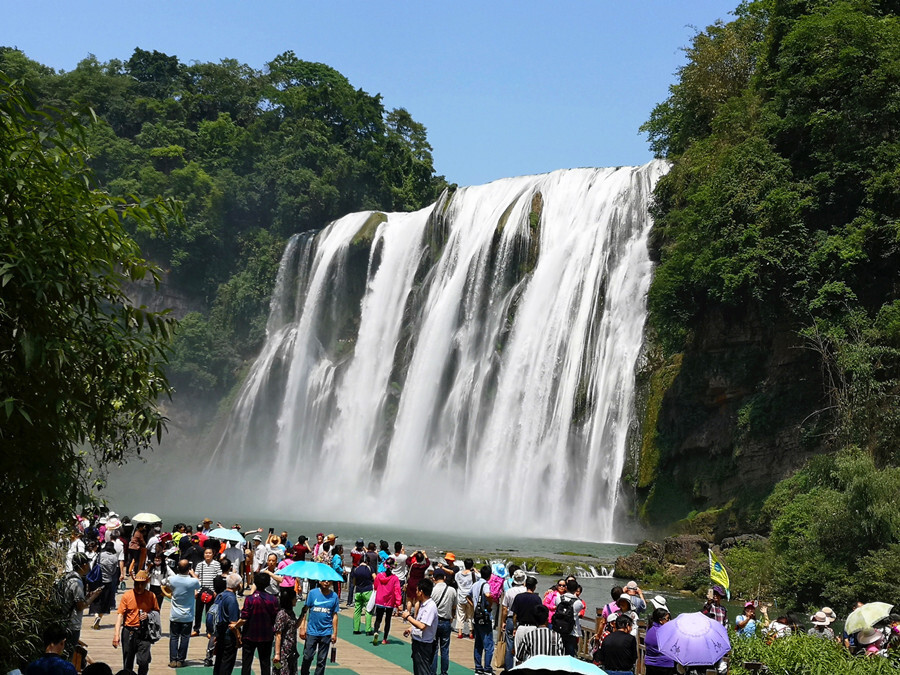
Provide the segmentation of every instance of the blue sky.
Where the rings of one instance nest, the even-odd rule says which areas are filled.
[[[91,52],[101,60],[127,59],[136,47],[176,55],[184,62],[235,58],[258,69],[282,51],[293,50],[299,58],[326,63],[343,73],[355,87],[382,95],[386,108],[403,107],[427,127],[438,173],[461,185],[479,184],[499,178],[573,167],[642,164],[652,157],[638,128],[656,103],[664,99],[693,31],[720,19],[727,20],[738,0],[612,0],[411,2],[212,0],[154,1],[107,0],[7,2],[1,7],[0,45],[19,47],[32,59],[66,71]]]

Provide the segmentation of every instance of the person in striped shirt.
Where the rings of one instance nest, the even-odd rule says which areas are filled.
[[[536,655],[546,655],[557,656],[565,654],[561,636],[548,627],[549,608],[541,604],[534,607],[532,614],[535,626],[521,624],[516,627],[515,636],[515,662],[519,664]]]
[[[198,636],[203,617],[204,610],[208,610],[212,603],[212,598],[208,602],[204,602],[201,596],[203,595],[203,589],[212,589],[214,578],[221,575],[222,572],[220,563],[214,559],[214,552],[212,548],[204,548],[204,559],[195,566],[194,571],[195,576],[200,580],[201,592],[197,594],[195,602],[194,625],[192,636]]]

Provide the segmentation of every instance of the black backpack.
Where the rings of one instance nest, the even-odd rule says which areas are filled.
[[[571,635],[575,627],[575,623],[574,604],[572,600],[567,598],[562,598],[557,605],[551,624],[552,630],[563,636]]]
[[[493,620],[489,603],[486,600],[484,589],[487,584],[481,586],[478,600],[475,604],[474,613],[474,622],[476,626],[483,629],[488,628],[492,628],[493,624]]]

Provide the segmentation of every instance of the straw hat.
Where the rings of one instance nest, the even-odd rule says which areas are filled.
[[[650,599],[650,601],[656,609],[662,608],[668,611],[669,610],[666,599],[662,595],[658,595]]]
[[[823,607],[820,611],[829,619],[829,623],[833,623],[837,618],[837,616],[833,609],[829,607]]]
[[[821,611],[819,611],[810,617],[812,623],[817,626],[827,626],[832,622],[826,614]]]
[[[860,645],[868,645],[876,642],[883,637],[882,632],[874,628],[866,628],[858,633],[856,640]]]

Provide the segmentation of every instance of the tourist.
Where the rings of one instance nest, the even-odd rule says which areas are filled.
[[[511,610],[512,605],[517,596],[526,592],[526,573],[517,567],[512,573],[510,587],[504,593],[501,600],[500,633],[505,642],[506,649],[504,661],[505,668],[509,671],[514,665],[514,634],[515,624]]]
[[[242,574],[242,568],[245,558],[245,552],[242,545],[240,547],[236,541],[228,541],[225,549],[220,557],[220,562],[226,560],[230,561],[232,568],[236,572],[234,573]]]
[[[518,627],[515,634],[514,651],[514,660],[517,665],[526,661],[530,658],[537,655],[560,656],[564,654],[564,649],[561,637],[548,626],[549,609],[539,602],[535,607],[531,615],[534,621],[534,625],[523,624]],[[538,593],[533,594],[539,597]]]
[[[149,583],[149,590],[157,597],[157,603],[161,608],[164,595],[162,591],[162,587],[170,574],[170,570],[164,561],[162,551],[153,554],[152,562],[148,570],[150,576]]]
[[[749,601],[744,604],[744,609],[742,614],[735,618],[735,629],[739,636],[744,637],[754,637],[756,632],[757,622],[755,616],[755,604]]]
[[[499,625],[499,610],[504,590],[504,584],[508,576],[508,572],[506,566],[502,563],[497,562],[492,565],[492,574],[489,580],[490,592],[492,600],[492,607],[493,627],[496,629]]]
[[[263,572],[257,572],[254,579],[255,590],[245,601],[241,611],[242,643],[242,675],[250,675],[254,654],[258,654],[261,675],[271,675],[271,657],[274,638],[274,624],[279,609],[278,598],[266,591],[269,581],[269,576]]]
[[[99,587],[86,594],[84,580],[90,570],[90,562],[85,552],[77,552],[72,556],[71,564],[74,569],[66,574],[63,581],[65,604],[68,613],[67,624],[66,655],[70,657],[79,643],[82,623],[83,613],[102,592],[103,586]]]
[[[494,649],[493,626],[490,617],[490,605],[492,601],[489,582],[492,575],[492,568],[488,565],[483,565],[480,570],[480,578],[473,584],[468,601],[473,606],[474,644],[474,668],[476,675],[480,673],[491,674]]]
[[[379,560],[376,550],[376,546],[374,542],[368,542],[364,557],[374,576],[377,572]]]
[[[316,538],[316,544],[312,547],[311,552],[313,560],[317,559],[321,550],[322,545],[325,539],[325,533],[317,533]]]
[[[824,611],[819,611],[810,617],[810,620],[814,625],[809,629],[807,635],[823,639],[832,640],[836,639],[833,629],[830,627],[831,621]]]
[[[721,603],[727,594],[721,586],[714,586],[711,592],[711,596],[704,605],[701,611],[703,614],[708,616],[715,621],[727,627],[727,609]]]
[[[344,567],[343,556],[344,550],[343,545],[337,544],[332,551],[333,555],[330,565],[343,580],[344,574]],[[334,590],[340,598],[342,587],[342,582],[337,580],[334,584]]]
[[[92,625],[93,629],[99,630],[103,616],[110,613],[115,606],[116,592],[119,580],[120,562],[113,542],[105,542],[102,547],[97,562],[101,570],[101,592],[96,602],[96,616]]]
[[[188,539],[188,545],[182,555],[182,557],[188,560],[191,564],[193,569],[196,571],[197,566],[205,560],[205,552],[207,549],[201,545],[199,535],[193,534]]]
[[[556,584],[545,592],[543,597],[542,604],[548,608],[549,621],[552,622],[552,618],[559,598],[562,594],[566,592],[566,582],[564,579],[560,579]]]
[[[632,633],[636,638],[638,629],[637,623],[638,619],[637,615],[631,608],[631,604],[627,595],[623,593],[617,601],[617,610],[608,616],[604,631],[601,635],[605,635],[615,631],[615,622],[619,616],[627,616],[631,619]]]
[[[446,583],[447,575],[443,567],[439,567],[434,570],[434,586],[430,595],[437,609],[437,622],[434,640],[434,651],[431,669],[431,675],[438,675],[438,656],[441,662],[440,675],[447,675],[450,661],[449,651],[452,632],[452,623],[457,604],[457,590]]]
[[[411,646],[414,675],[428,675],[432,673],[438,617],[437,605],[431,597],[434,586],[432,580],[422,579],[416,586],[416,600],[418,604],[418,609],[414,619],[408,609],[402,616],[409,622],[412,628],[404,633],[412,637]]]
[[[277,671],[280,667],[282,675],[297,675],[297,668],[299,656],[297,649],[297,620],[293,610],[297,602],[297,594],[293,588],[281,588],[279,599],[280,608],[274,624],[274,649],[273,662]]]
[[[267,555],[266,562],[266,566],[260,570],[259,574],[264,575],[266,583],[260,590],[264,591],[275,598],[279,597],[281,585],[286,578],[276,572],[280,563],[277,553],[271,552]]]
[[[305,641],[301,671],[301,675],[309,675],[310,668],[313,658],[316,658],[316,675],[324,675],[329,647],[337,642],[338,614],[340,610],[340,600],[337,594],[333,592],[330,581],[324,580],[318,583],[318,587],[310,590],[306,603],[307,611],[301,623],[299,630],[299,638]]]
[[[576,657],[578,640],[580,636],[580,631],[578,617],[585,604],[576,595],[578,584],[574,578],[570,578],[566,583],[566,592],[557,599],[554,615],[556,619],[552,624],[555,630],[559,624],[563,624],[560,632],[564,647],[565,655]],[[561,622],[561,608],[567,604],[572,606],[571,628],[567,625],[570,621]]]
[[[426,571],[429,569],[431,563],[424,551],[418,549],[407,560],[406,606],[409,611],[417,595],[416,591],[419,582],[424,579]]]
[[[354,602],[353,635],[361,635],[361,616],[365,613],[366,634],[372,636],[371,621],[372,615],[368,612],[367,607],[374,588],[374,578],[368,555],[363,557],[353,573],[353,577],[355,589]]]
[[[153,560],[161,541],[162,534],[161,531],[161,525],[156,525],[149,530],[150,537],[147,542],[146,547],[148,560]]]
[[[170,618],[170,642],[169,646],[170,656],[170,667],[182,667],[186,661],[195,607],[195,595],[200,589],[200,581],[191,575],[190,563],[185,559],[180,559],[176,566],[176,574],[167,577],[161,591],[165,596],[171,599]]]
[[[443,569],[445,576],[445,581],[447,585],[455,589],[457,588],[455,577],[458,570],[455,563],[456,559],[455,555],[451,552],[446,552],[443,560],[437,563],[434,569]]]
[[[42,656],[28,664],[24,671],[24,675],[76,675],[76,670],[74,665],[63,657],[67,639],[67,631],[65,627],[54,623],[46,627],[42,634],[43,645],[45,650]]]
[[[254,553],[253,566],[253,570],[254,575],[266,567],[266,562],[268,555],[266,544],[262,540],[262,536],[258,534],[253,537],[253,549]]]
[[[380,540],[377,554],[378,556],[378,564],[377,573],[380,573],[384,571],[384,561],[390,557],[389,545],[386,540]]]
[[[877,628],[869,627],[858,632],[856,636],[856,641],[862,653],[866,656],[877,656],[875,655],[885,656],[886,652],[881,648],[884,641],[884,635],[882,631]]]
[[[620,614],[615,620],[615,628],[603,641],[600,647],[599,654],[601,665],[608,675],[631,675],[634,671],[638,655],[636,638],[632,635],[632,618],[626,614]]]
[[[333,544],[330,540],[326,539],[322,544],[317,555],[314,557],[314,561],[321,564],[330,565],[333,557],[331,550]],[[375,567],[372,568],[374,571]]]
[[[670,620],[670,614],[667,608],[659,606],[651,613],[650,624],[645,636],[645,675],[672,675],[675,671],[675,664],[673,660],[659,651],[658,644],[658,629]]]
[[[644,597],[643,592],[638,585],[636,581],[632,580],[627,583],[623,590],[626,595],[627,595],[632,606],[632,611],[639,616],[644,612],[647,606]]]
[[[243,579],[242,575],[234,571],[234,569],[230,560],[223,557],[220,563],[222,571],[222,576],[226,578],[226,580],[233,582],[233,586],[237,595],[238,593],[242,594],[243,584]]]
[[[407,563],[408,557],[401,541],[394,542],[394,556],[393,554],[394,564],[393,571],[399,581],[401,588],[401,606],[405,606],[405,589],[407,581],[408,568]]]
[[[132,536],[129,542],[128,549],[126,556],[126,567],[128,575],[133,578],[137,571],[144,568],[146,556],[146,533],[149,525],[140,522],[135,528]]]
[[[215,597],[213,589],[213,579],[221,575],[221,565],[214,557],[214,551],[210,548],[204,548],[204,559],[195,566],[194,572],[200,582],[201,590],[196,596],[195,607],[193,636],[198,636],[203,618],[204,611],[208,611]]]
[[[282,543],[279,536],[272,534],[270,534],[267,539],[266,544],[266,558],[274,554],[277,557],[276,564],[285,558],[286,548]]]
[[[289,540],[287,531],[282,531],[279,536],[282,544],[285,548],[285,551],[289,550],[293,547],[293,543]]]
[[[312,549],[309,545],[308,541],[308,537],[304,535],[300,535],[296,544],[292,547],[293,553],[293,557],[295,561],[305,561],[307,554],[312,553]]]
[[[213,666],[213,675],[231,675],[236,662],[239,636],[238,631],[243,624],[236,596],[237,581],[233,578],[226,579],[219,577],[214,581],[217,594],[215,603],[218,607],[218,620],[215,626],[207,626],[214,630],[215,658]],[[225,585],[223,590],[223,581]]]
[[[457,613],[456,617],[457,633],[457,638],[462,639],[465,635],[474,640],[474,628],[472,623],[473,605],[469,600],[472,588],[478,577],[473,568],[474,564],[473,558],[465,558],[462,570],[458,571],[455,576],[457,587]]]
[[[205,518],[202,522],[198,529],[199,532],[208,537],[209,533],[211,530],[213,521],[209,518]]]
[[[351,568],[348,577],[348,586],[347,607],[354,605],[355,584],[353,573],[362,560],[365,554],[365,544],[363,538],[358,538],[355,543],[355,547],[350,551],[351,563]]]
[[[374,578],[375,606],[375,619],[373,631],[373,644],[378,644],[379,638],[379,629],[383,618],[384,620],[384,633],[381,644],[387,644],[393,612],[401,606],[402,598],[400,581],[393,571],[396,565],[393,558],[389,558],[384,562],[385,570]]]
[[[773,622],[768,625],[766,632],[766,636],[769,641],[780,638],[789,636],[794,633],[792,622],[789,616],[785,615],[781,615]]]
[[[527,576],[524,585],[525,591],[516,595],[509,609],[516,626],[524,624],[534,626],[538,625],[534,617],[534,612],[538,606],[542,606],[540,595],[536,591],[537,581],[536,577],[531,576]]]
[[[86,554],[86,545],[83,539],[83,533],[79,530],[75,528],[70,535],[71,539],[66,557],[65,572],[71,572],[75,571],[73,564],[73,557],[78,553]]]
[[[137,675],[148,675],[151,658],[151,644],[147,627],[148,614],[152,611],[158,611],[159,607],[155,596],[147,590],[149,575],[146,570],[138,570],[134,577],[134,589],[125,592],[120,601],[112,642],[113,647],[117,648],[121,641],[123,656],[123,670],[133,670],[136,660],[138,667]]]

